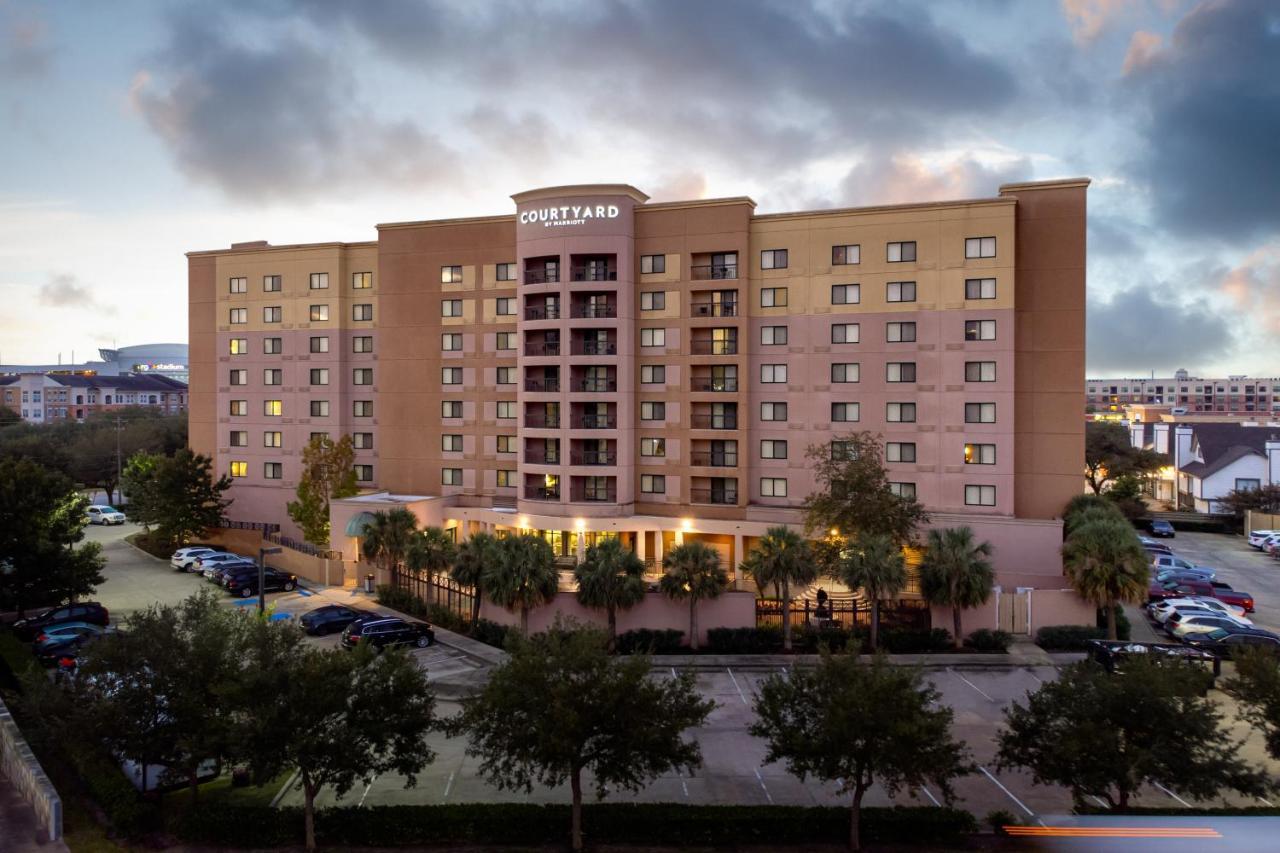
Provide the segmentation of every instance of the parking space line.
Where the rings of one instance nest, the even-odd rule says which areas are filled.
[[[671,667],[671,671],[673,679],[674,678],[678,678],[678,676],[675,667]]]
[[[981,695],[989,701],[996,702],[993,698],[987,694],[980,688],[961,674],[953,669],[948,667],[948,671],[963,681]]]
[[[1107,806],[1106,802],[1099,797],[1095,795],[1090,795],[1100,807],[1106,808]]]
[[[729,675],[744,705],[750,705],[744,694],[731,669],[726,668],[726,671]]]
[[[1154,786],[1184,806],[1190,808],[1192,805],[1181,798],[1172,791],[1158,782],[1153,782]]]
[[[1035,817],[1035,813],[1014,795],[994,776],[983,765],[978,765],[979,770],[992,782],[1004,792],[1008,797],[1031,817]]]
[[[769,804],[774,804],[770,793],[757,767],[754,772],[764,793]]]
[[[441,799],[447,799],[454,781],[456,770],[450,772],[444,791],[443,798]]]
[[[920,788],[935,806],[941,806],[941,803],[937,799],[927,787],[922,785]]]
[[[1265,805],[1269,807],[1273,805],[1271,802],[1260,796],[1256,797]]]
[[[363,807],[366,798],[371,788],[374,781],[376,781],[377,776],[373,776],[367,784],[358,803],[357,808]]]

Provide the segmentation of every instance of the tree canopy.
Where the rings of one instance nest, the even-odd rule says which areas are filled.
[[[1236,672],[1223,684],[1223,690],[1241,704],[1240,716],[1263,733],[1268,754],[1273,758],[1280,759],[1280,663],[1269,649],[1261,648],[1253,649],[1240,648],[1232,654]]]
[[[888,536],[881,533],[862,537],[843,551],[831,575],[851,590],[863,589],[871,608],[870,641],[872,649],[878,648],[880,605],[881,600],[894,599],[907,584],[906,563],[902,548]]]
[[[879,435],[866,431],[837,436],[831,443],[809,446],[805,455],[812,465],[819,489],[804,500],[805,524],[807,532],[836,530],[841,536],[851,539],[873,534],[887,535],[901,547],[914,542],[916,527],[928,521],[928,515],[915,497],[895,494],[883,463],[883,442]]]
[[[728,577],[717,552],[705,543],[698,541],[691,541],[675,546],[664,556],[664,574],[660,581],[660,588],[664,595],[676,601],[688,601],[690,609],[690,624],[689,635],[691,648],[695,650],[699,647],[699,632],[697,620],[697,606],[700,601],[719,597],[728,585]]]
[[[961,614],[963,610],[977,607],[989,600],[994,584],[994,571],[990,558],[994,548],[988,541],[976,542],[971,528],[963,526],[930,531],[920,569],[921,593],[930,604],[952,607],[955,648],[962,647]]]
[[[767,528],[765,535],[757,540],[743,562],[742,569],[752,577],[762,593],[771,585],[779,590],[783,613],[783,648],[790,652],[792,631],[790,612],[793,588],[802,589],[813,583],[819,577],[819,569],[807,542],[797,533],[784,525]]]
[[[1064,567],[1070,584],[1083,598],[1107,610],[1108,639],[1117,640],[1116,608],[1122,603],[1140,603],[1146,600],[1150,573],[1147,553],[1142,547],[1132,526],[1127,520],[1099,516],[1097,509],[1087,509],[1080,515],[1093,517],[1073,529],[1062,548]]]
[[[583,561],[575,567],[574,573],[577,584],[577,597],[582,606],[606,610],[610,647],[614,644],[617,632],[617,612],[634,606],[644,600],[646,588],[643,578],[644,565],[640,558],[617,537],[610,537],[588,548]]]
[[[125,491],[130,500],[129,513],[131,519],[144,525],[163,541],[173,545],[179,545],[203,535],[205,531],[222,524],[226,507],[232,502],[223,496],[232,483],[226,474],[215,479],[212,469],[212,460],[183,447],[170,457],[144,453],[131,458],[124,477]]]
[[[302,470],[296,489],[296,500],[288,503],[287,510],[291,518],[302,530],[306,541],[321,548],[328,548],[330,543],[330,500],[357,495],[358,489],[354,467],[355,453],[351,436],[345,434],[336,442],[325,434],[313,437],[302,451]]]
[[[483,586],[491,601],[509,610],[519,611],[522,635],[529,636],[529,614],[532,609],[551,602],[557,593],[559,578],[553,550],[546,540],[534,534],[523,534],[499,539],[500,559],[485,572]]]
[[[1128,430],[1120,424],[1112,421],[1090,421],[1086,423],[1085,446],[1085,468],[1086,478],[1094,494],[1101,494],[1107,484],[1119,477],[1130,475],[1144,476],[1154,473],[1169,463],[1167,455],[1143,448],[1132,446]]]

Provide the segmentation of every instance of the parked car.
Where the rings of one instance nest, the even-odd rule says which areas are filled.
[[[1246,615],[1242,607],[1225,603],[1211,597],[1201,597],[1197,596],[1180,599],[1168,599],[1149,605],[1149,614],[1159,622],[1163,621],[1175,608],[1194,607],[1206,609],[1222,613],[1240,619]]]
[[[1189,570],[1193,570],[1197,567],[1189,561],[1175,555],[1169,554],[1155,554],[1152,558],[1152,568],[1157,571],[1168,569]]]
[[[31,617],[19,620],[13,624],[12,628],[18,639],[27,642],[33,640],[36,635],[50,626],[74,622],[83,622],[106,627],[110,623],[108,609],[96,602],[81,602],[48,609]]]
[[[126,520],[126,515],[110,505],[90,505],[86,511],[88,523],[92,524],[113,525],[123,525]]]
[[[218,586],[223,586],[229,573],[236,571],[257,571],[257,563],[247,559],[228,561],[216,565],[206,573],[207,580]]]
[[[1153,537],[1166,538],[1175,538],[1175,530],[1170,522],[1163,520],[1153,520],[1150,524],[1150,532]]]
[[[1177,664],[1193,664],[1203,667],[1205,678],[1201,694],[1205,696],[1222,670],[1219,658],[1202,650],[1185,645],[1120,641],[1091,640],[1087,643],[1089,658],[1106,669],[1109,674],[1122,675],[1127,661],[1137,657],[1142,657],[1159,665],[1167,662]]]
[[[1269,537],[1280,532],[1273,530],[1256,530],[1249,533],[1247,537],[1247,541],[1249,545],[1255,548],[1261,548],[1262,542]]]
[[[1161,555],[1173,555],[1172,550],[1167,547],[1163,547],[1159,545],[1145,544],[1145,542],[1142,546],[1144,550],[1148,555],[1149,559],[1154,560],[1155,557]]]
[[[342,605],[333,604],[319,607],[304,614],[299,620],[306,633],[317,636],[340,632],[357,619],[366,618],[370,615],[366,612]]]
[[[352,649],[361,644],[370,644],[378,650],[391,646],[404,645],[413,645],[419,648],[426,648],[434,642],[434,633],[428,624],[412,622],[396,617],[373,617],[354,621],[343,630],[341,637],[341,645],[345,648]]]
[[[1280,545],[1280,532],[1276,532],[1266,537],[1260,542],[1259,549],[1266,553],[1274,554],[1277,546]]]
[[[221,565],[233,562],[252,562],[251,559],[237,554],[226,552],[220,552],[204,555],[198,558],[192,570],[201,574],[207,579],[211,578],[215,569]]]
[[[223,585],[231,594],[246,597],[258,594],[259,573],[256,568],[242,571],[232,568],[227,570]],[[264,591],[293,591],[297,586],[297,576],[268,566],[262,570],[263,587]]]
[[[1251,627],[1228,617],[1212,614],[1196,614],[1176,613],[1165,623],[1165,631],[1175,639],[1181,640],[1190,634],[1199,633],[1204,633],[1217,628]]]
[[[49,626],[36,635],[33,642],[33,652],[43,665],[52,666],[62,657],[75,658],[83,646],[112,631],[112,628],[84,622],[69,622]]]
[[[1208,582],[1188,580],[1174,582],[1151,584],[1148,593],[1148,601],[1193,596],[1205,596],[1215,598],[1226,603],[1241,607],[1248,613],[1254,612],[1254,598],[1249,594],[1233,590],[1225,584],[1217,582]]]
[[[217,553],[224,553],[208,547],[188,547],[177,550],[172,556],[170,562],[172,568],[182,571],[190,571],[200,557]]]
[[[1156,578],[1164,582],[1186,578],[1191,579],[1212,582],[1216,580],[1216,572],[1212,569],[1205,567],[1197,567],[1190,569],[1167,569],[1156,572]]]
[[[1210,652],[1220,657],[1230,659],[1235,651],[1242,648],[1263,648],[1275,654],[1280,654],[1280,636],[1271,632],[1256,630],[1245,631],[1222,628],[1205,633],[1188,636],[1185,641],[1187,645],[1198,650]]]

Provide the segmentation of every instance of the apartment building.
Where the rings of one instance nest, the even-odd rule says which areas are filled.
[[[151,408],[166,414],[180,414],[187,409],[187,384],[161,374],[95,376],[78,374],[23,373],[18,375],[0,376],[0,398],[4,406],[19,414],[26,421],[37,424],[70,420],[82,421],[92,414],[139,406]]]
[[[1191,376],[1186,370],[1178,370],[1172,378],[1086,379],[1086,406],[1097,412],[1122,412],[1127,405],[1163,405],[1182,410],[1177,414],[1208,413],[1239,415],[1280,412],[1280,377],[1263,378],[1238,375],[1221,378],[1203,378]]]
[[[334,549],[352,551],[352,518],[381,502],[404,505],[462,538],[477,530],[537,530],[570,560],[600,536],[619,536],[643,557],[654,560],[688,536],[706,541],[735,568],[755,539],[774,523],[800,524],[803,499],[816,487],[806,451],[839,452],[838,435],[860,429],[882,433],[894,487],[923,501],[937,525],[968,524],[993,544],[1004,590],[1062,590],[1059,510],[1081,488],[1086,184],[1085,179],[1002,186],[996,198],[759,215],[748,197],[656,203],[628,184],[554,187],[515,194],[514,215],[382,224],[375,242],[272,246],[262,241],[190,254],[191,443],[234,477],[232,518],[291,525],[283,508],[296,487],[302,445],[316,432],[356,437],[358,480],[371,494],[333,506]]]

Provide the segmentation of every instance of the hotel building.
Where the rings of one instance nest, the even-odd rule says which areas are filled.
[[[1251,377],[1243,375],[1207,379],[1193,376],[1180,368],[1173,377],[1090,379],[1086,381],[1085,405],[1100,413],[1121,412],[1128,406],[1166,406],[1181,410],[1176,414],[1220,414],[1256,417],[1261,414],[1272,415],[1280,412],[1280,377]]]
[[[354,555],[348,520],[372,506],[407,504],[425,521],[459,531],[522,529],[538,530],[569,560],[601,534],[619,535],[647,560],[692,536],[713,545],[733,568],[771,524],[802,524],[801,503],[815,487],[806,451],[857,429],[882,433],[894,488],[917,496],[940,526],[967,524],[992,543],[1002,591],[1027,597],[1025,619],[1041,624],[1079,621],[1080,603],[1062,591],[1060,509],[1082,489],[1086,193],[1084,179],[1005,185],[993,198],[760,215],[749,197],[656,203],[628,185],[563,186],[517,193],[514,213],[491,217],[382,224],[375,242],[273,246],[261,241],[189,254],[191,444],[235,479],[229,518],[292,526],[285,511],[299,476],[301,449],[314,433],[354,436],[362,497],[333,505],[333,548]]]

